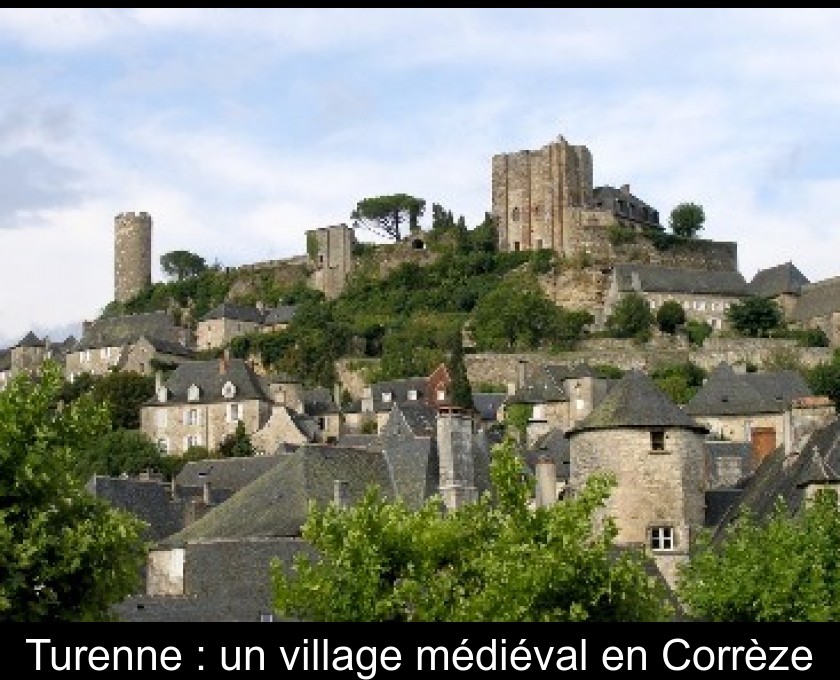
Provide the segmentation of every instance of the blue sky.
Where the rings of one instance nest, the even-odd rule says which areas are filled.
[[[541,147],[561,135],[592,150],[595,184],[630,185],[633,193],[666,215],[681,201],[699,202],[707,215],[704,237],[739,242],[739,267],[748,281],[758,269],[792,260],[812,282],[840,274],[837,199],[840,194],[840,62],[838,9],[246,9],[0,9],[0,255],[0,348],[14,343],[30,329],[60,340],[82,320],[94,318],[113,295],[113,218],[122,211],[147,211],[153,216],[153,276],[159,281],[158,256],[172,249],[188,249],[229,266],[305,253],[304,230],[346,221],[360,198],[402,191],[445,206],[474,226],[490,208],[490,165],[493,154]]]

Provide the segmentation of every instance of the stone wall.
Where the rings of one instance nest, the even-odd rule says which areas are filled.
[[[726,338],[712,336],[705,341],[703,347],[692,350],[690,354],[691,360],[709,371],[722,362],[737,367],[746,367],[748,363],[760,368],[770,363],[793,360],[805,367],[812,367],[819,363],[830,361],[833,349],[825,347],[800,347],[795,340],[784,338]]]

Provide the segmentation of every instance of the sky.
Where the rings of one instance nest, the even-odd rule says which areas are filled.
[[[840,275],[840,231],[834,203],[840,195],[840,10],[836,9],[85,9],[0,9],[0,348],[15,344],[28,330],[59,341],[97,315],[113,297],[113,218],[121,212],[149,212],[153,221],[153,281],[162,280],[159,255],[183,248],[226,266],[305,254],[305,230],[346,222],[360,199],[401,192],[425,199],[428,207],[437,202],[475,226],[491,208],[491,161],[494,154],[540,148],[561,136],[592,151],[595,186],[629,184],[634,195],[658,209],[664,221],[678,203],[695,202],[705,209],[704,238],[738,242],[739,269],[748,281],[758,270],[791,260],[812,282]]]

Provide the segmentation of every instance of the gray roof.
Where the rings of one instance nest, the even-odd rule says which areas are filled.
[[[504,403],[507,397],[507,393],[481,393],[473,392],[473,407],[480,415],[483,421],[496,421],[498,412],[501,407]]]
[[[153,337],[149,337],[143,336],[152,346],[159,353],[185,357],[190,357],[194,356],[194,352],[179,342],[174,342],[169,340]]]
[[[382,450],[383,444],[379,435],[371,434],[342,434],[338,438],[335,446],[344,447],[361,448],[371,450]]]
[[[44,341],[40,339],[30,330],[14,347],[24,347],[39,348],[44,347]]]
[[[781,413],[787,409],[793,399],[806,396],[812,396],[812,392],[799,372],[791,370],[766,373],[736,373],[731,366],[721,363],[711,372],[703,385],[685,407],[686,414],[694,416],[750,415],[760,413]]]
[[[436,432],[437,409],[424,403],[415,403],[409,402],[401,404],[393,404],[391,411],[391,418],[395,413],[402,417],[402,418],[414,436],[421,437],[432,437]]]
[[[570,470],[570,443],[564,432],[558,428],[554,428],[537,439],[531,447],[526,451],[525,462],[531,472],[535,472],[536,464],[540,457],[547,455],[555,462],[557,479],[568,481]]]
[[[791,313],[791,319],[795,321],[803,321],[831,314],[840,310],[840,276],[806,285],[801,288],[800,295]]]
[[[87,329],[77,347],[78,350],[93,349],[104,347],[111,347],[134,343],[141,337],[171,342],[180,344],[183,330],[176,326],[172,317],[164,312],[150,312],[148,313],[101,318],[93,322]]]
[[[634,211],[632,217],[629,212],[617,213],[622,217],[640,222],[644,222],[653,225],[659,225],[659,218],[658,211],[647,204],[631,193],[623,191],[622,189],[606,185],[593,188],[593,202],[595,206],[602,207],[607,207],[616,210],[615,201],[620,200],[633,206]],[[648,208],[648,216],[646,219],[643,215],[643,208]]]
[[[297,305],[282,305],[276,307],[267,309],[265,316],[264,323],[268,325],[279,324],[287,324],[291,322],[297,310]]]
[[[380,452],[307,443],[292,453],[282,456],[279,462],[227,500],[181,531],[162,541],[161,545],[174,547],[188,543],[227,539],[264,538],[287,536],[298,536],[308,514],[308,504],[310,499],[321,505],[331,502],[334,496],[334,481],[339,480],[347,482],[347,493],[350,504],[360,501],[370,485],[378,486],[386,498],[393,498],[393,488],[384,455]]]
[[[302,399],[304,413],[311,416],[316,416],[335,413],[339,413],[339,409],[333,400],[330,390],[322,387],[317,387],[304,391]]]
[[[526,366],[524,385],[518,386],[514,394],[507,398],[507,403],[545,403],[567,401],[569,400],[563,388],[562,380],[556,380],[553,372],[549,371],[546,366]]]
[[[428,388],[428,377],[412,377],[375,383],[370,386],[373,399],[373,405],[374,411],[390,411],[392,404],[413,403],[407,396],[412,389],[417,392],[417,402],[425,400]],[[387,402],[381,397],[386,393],[391,393],[391,400]]]
[[[771,298],[783,294],[798,294],[803,286],[808,284],[809,280],[789,261],[786,263],[758,271],[748,285],[749,294],[758,296]]]
[[[228,303],[222,303],[217,306],[206,313],[200,320],[204,321],[218,319],[229,319],[254,323],[258,324],[262,324],[264,317],[264,313],[255,307]]]
[[[805,499],[805,488],[810,481],[822,484],[840,484],[840,420],[835,420],[812,434],[799,455],[786,455],[782,445],[764,458],[752,476],[746,480],[739,498],[723,516],[718,531],[718,539],[723,535],[728,524],[740,514],[749,513],[760,519],[768,517],[777,501],[781,499],[792,514],[798,511]]]
[[[747,283],[738,271],[714,271],[695,269],[671,268],[625,263],[615,265],[614,272],[619,291],[628,292],[636,290],[633,279],[637,273],[640,287],[639,292],[653,292],[740,296],[747,295]]]
[[[199,398],[196,403],[214,403],[223,401],[222,388],[229,380],[236,388],[235,401],[254,400],[271,401],[259,377],[243,359],[228,359],[225,366],[225,359],[200,361],[188,361],[181,364],[174,370],[164,384],[169,391],[167,403],[187,403],[187,393],[190,386],[195,385],[199,387]],[[157,404],[157,394],[146,403]]]
[[[631,370],[615,383],[597,407],[582,421],[575,427],[569,430],[567,434],[596,429],[645,427],[682,428],[704,433],[708,431],[706,427],[696,422],[672,402],[650,377],[637,370]]]
[[[285,454],[229,458],[218,458],[187,462],[176,477],[177,485],[185,487],[201,487],[204,482],[210,482],[212,488],[228,489],[233,492],[238,491],[272,467],[280,462]]]

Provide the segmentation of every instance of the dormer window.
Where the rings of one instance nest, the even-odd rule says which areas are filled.
[[[411,401],[416,401],[418,398],[418,391],[413,389],[408,391],[408,400]]]
[[[200,390],[198,386],[194,384],[191,384],[187,391],[187,400],[191,402],[198,401],[200,397]]]
[[[382,399],[383,403],[390,403],[392,400],[392,393],[390,392],[383,392],[382,395]]]
[[[234,397],[236,393],[236,387],[231,381],[227,381],[222,388],[222,396],[227,399],[230,399]]]
[[[161,386],[157,391],[157,398],[160,403],[166,403],[168,396],[168,390],[165,386]]]

